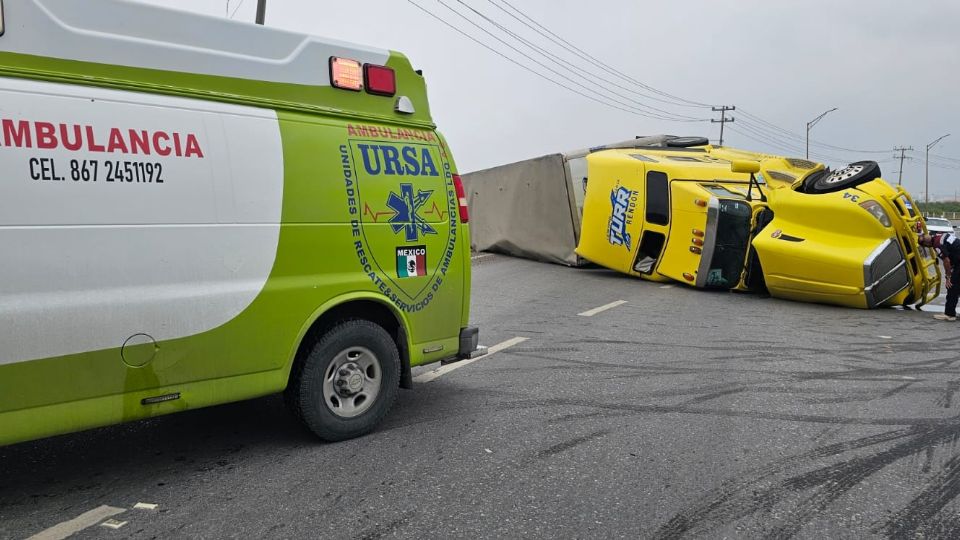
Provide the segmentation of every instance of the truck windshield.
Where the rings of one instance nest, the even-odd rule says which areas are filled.
[[[742,272],[749,243],[750,234],[751,208],[749,204],[743,201],[720,199],[716,231],[716,240],[706,284],[707,288],[729,289],[735,287],[739,282]]]

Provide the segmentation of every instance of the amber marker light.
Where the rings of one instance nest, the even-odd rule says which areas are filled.
[[[704,232],[700,230],[696,229],[693,229],[692,232],[693,235],[700,238],[704,237]]]
[[[683,276],[687,281],[694,281],[695,278],[694,275],[693,275],[689,273],[684,273]]]
[[[689,248],[692,253],[697,254],[701,254],[702,250],[698,247],[694,246],[692,246]]]
[[[708,202],[702,199],[697,199],[693,202],[698,206],[702,207],[706,207]]]
[[[344,58],[334,57],[329,57],[331,85],[336,88],[355,91],[361,91],[363,84],[363,75],[361,65],[358,61]]]
[[[703,240],[698,238],[694,238],[693,237],[692,242],[695,246],[703,246]]]

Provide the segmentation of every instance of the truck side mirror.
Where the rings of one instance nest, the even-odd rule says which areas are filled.
[[[737,173],[747,173],[754,174],[760,172],[760,164],[754,161],[740,160],[731,161],[730,167],[732,172]]]

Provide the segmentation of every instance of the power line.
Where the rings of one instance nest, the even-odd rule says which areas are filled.
[[[939,160],[949,161],[950,162],[954,162],[960,164],[960,159],[944,156],[937,155],[932,153],[928,155],[931,158],[935,158]]]
[[[237,11],[241,8],[245,1],[246,0],[240,0],[240,1],[228,18],[231,19],[236,15]],[[229,0],[228,2],[228,7],[229,5]]]
[[[801,142],[802,139],[783,134],[782,129],[778,131],[774,129],[766,127],[766,125],[750,120],[749,116],[741,109],[741,117],[739,120],[745,125],[750,125],[758,133],[766,137],[776,138],[793,146],[799,146],[802,150],[805,146],[805,141]],[[844,149],[841,147],[834,147],[834,150],[828,154],[821,150],[810,151],[811,157],[818,156],[834,161],[851,162],[857,161],[861,158],[857,156],[860,152],[854,149]],[[843,157],[839,158],[833,155],[837,151],[846,153]],[[805,149],[800,151],[805,153]]]
[[[545,27],[505,0],[501,0],[516,13],[513,13],[492,0],[486,1],[533,31],[589,64],[602,67],[607,73],[618,77],[623,80],[659,95],[671,98],[669,100],[645,94],[637,93],[653,100],[677,106],[701,108],[709,108],[710,105],[696,102],[672,95],[645,84],[631,77],[582,50]]]
[[[614,109],[640,116],[651,118],[655,117],[636,110],[622,107],[570,87],[539,72],[529,68],[529,67],[499,51],[467,33],[446,20],[420,5],[412,0],[406,0],[411,4],[433,18],[460,34],[504,59],[533,74],[556,85],[587,99]]]
[[[766,144],[773,144],[781,148],[787,148],[789,152],[798,156],[805,155],[805,149],[803,143],[790,140],[757,126],[741,117],[739,126],[762,138],[763,139],[754,139]],[[818,152],[811,152],[810,156],[816,159],[827,162],[846,163],[855,161]]]
[[[468,4],[462,0],[456,1],[485,21],[549,60],[560,67],[591,84],[595,84],[599,80],[621,89],[646,97],[646,95],[618,83],[575,66],[540,46],[524,38]],[[678,120],[703,121],[707,119],[693,117],[676,113],[648,105],[626,95],[604,88],[604,91],[627,100],[643,108],[674,117]]]
[[[761,136],[754,135],[748,130],[744,131],[745,125],[739,125],[739,127],[731,125],[729,129],[734,132],[753,141],[763,144],[787,155],[800,154],[796,150],[783,145],[782,143],[771,141]]]
[[[776,125],[763,119],[758,116],[741,109],[740,114],[753,120],[758,123],[768,127],[781,133],[785,136],[801,141],[805,141],[805,136],[796,133]],[[820,142],[812,139],[809,141],[813,145],[829,149],[860,154],[887,154],[891,150],[868,150],[847,148]]]
[[[495,28],[574,76],[592,83],[598,80],[644,98],[676,106],[709,107],[721,113],[720,121],[722,133],[726,122],[730,122],[722,111],[708,104],[690,100],[656,89],[620,71],[580,48],[549,29],[506,0],[486,1],[537,34],[579,59],[572,62],[525,38],[461,0],[456,1]],[[507,42],[441,0],[435,0],[444,7],[522,57],[569,83],[584,90],[586,94],[546,75],[494,48],[412,0],[407,1],[414,6],[464,36],[501,57],[541,78],[590,100],[618,110],[653,119],[683,122],[704,122],[708,121],[653,107],[607,88],[591,88],[554,69]],[[764,144],[771,144],[783,148],[789,148],[791,153],[796,152],[797,141],[805,141],[804,137],[741,109],[741,114],[747,119],[742,127],[760,138],[748,135],[737,128],[733,131]],[[662,99],[616,83],[578,65],[581,60],[594,68],[621,79],[672,101]],[[866,153],[875,154],[887,153],[891,150],[871,150],[848,148],[811,140],[812,145],[836,151],[858,154]],[[819,153],[810,153],[814,158],[840,162],[851,161]],[[624,102],[602,92],[628,100]]]
[[[436,0],[444,7],[488,35],[522,56],[564,80],[595,95],[586,94],[539,72],[501,52],[467,33],[445,19],[413,1],[408,0],[408,2],[450,28],[501,57],[530,72],[553,83],[588,99],[625,112],[654,119],[683,122],[698,122],[707,120],[691,120],[672,118],[642,110],[603,94],[597,94],[593,89],[578,82],[535,59],[511,45],[470,19],[441,0]]]

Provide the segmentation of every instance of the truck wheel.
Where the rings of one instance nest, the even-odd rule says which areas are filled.
[[[285,396],[293,411],[310,430],[323,440],[340,441],[369,433],[386,414],[397,397],[400,373],[400,361],[398,349],[391,337],[382,327],[366,320],[349,320],[339,324],[327,332],[310,346],[292,374]]]
[[[805,192],[814,194],[829,193],[857,186],[880,177],[881,173],[879,165],[873,161],[861,161],[850,164],[843,168],[827,173],[819,174],[817,178],[808,184],[805,182]]]
[[[705,146],[709,144],[709,140],[704,137],[687,136],[689,137],[676,137],[671,139],[667,139],[665,143],[667,147],[674,147],[683,148],[699,146]]]

